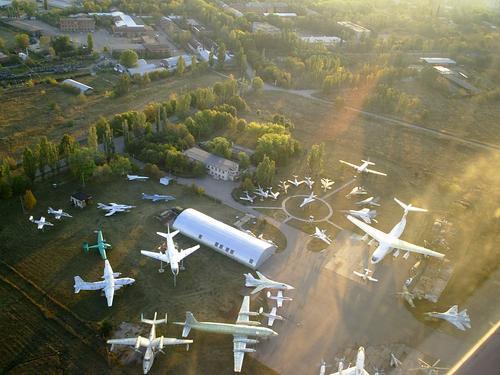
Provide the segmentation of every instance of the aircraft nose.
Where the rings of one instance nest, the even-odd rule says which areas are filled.
[[[380,259],[374,256],[371,258],[371,263],[374,264],[378,263],[379,260]]]

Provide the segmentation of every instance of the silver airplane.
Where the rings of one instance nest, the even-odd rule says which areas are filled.
[[[164,201],[166,202],[174,200],[176,198],[170,195],[149,194],[142,193],[142,199],[150,200],[154,202],[160,201]]]
[[[278,200],[277,199],[280,194],[280,192],[274,192],[273,193],[272,188],[271,186],[268,190],[269,197],[273,198],[274,200]]]
[[[139,181],[144,181],[149,179],[150,178],[146,176],[132,175],[128,175],[127,173],[127,179],[130,181],[138,180]]]
[[[312,178],[307,176],[303,182],[308,188],[312,190],[313,188],[313,184],[314,186],[315,181],[312,180]]]
[[[290,297],[287,297],[283,296],[283,294],[282,290],[279,290],[276,296],[273,296],[271,292],[269,290],[266,295],[268,299],[274,300],[276,301],[276,305],[279,309],[280,308],[283,306],[283,302],[286,301],[290,301],[294,300]]]
[[[60,217],[65,217],[72,218],[72,215],[69,214],[65,212],[61,209],[55,210],[53,208],[49,207],[47,212],[50,214],[54,215],[55,219],[59,220],[62,218]]]
[[[245,200],[251,203],[253,203],[256,197],[254,196],[250,196],[248,191],[244,191],[244,194],[246,194],[238,199],[243,200]]]
[[[353,271],[353,275],[354,274],[358,276],[365,281],[379,282],[378,281],[378,279],[373,278],[371,275],[373,271],[365,267],[364,272]]]
[[[265,190],[259,185],[257,189],[255,190],[255,194],[262,198],[260,199],[262,200],[269,197],[269,192],[266,190]]]
[[[37,224],[37,229],[39,230],[43,230],[45,225],[49,226],[53,226],[54,224],[51,223],[44,218],[46,217],[40,216],[42,217],[38,220],[35,220],[33,216],[30,216],[29,219],[30,222]]]
[[[266,277],[258,271],[256,271],[258,278],[256,278],[250,273],[244,274],[245,278],[245,287],[256,287],[250,294],[255,294],[259,292],[264,289],[292,290],[295,288],[284,283],[274,281]]]
[[[148,338],[140,336],[131,338],[113,339],[107,340],[107,344],[111,344],[111,351],[113,351],[115,345],[122,345],[134,347],[137,352],[141,347],[146,349],[143,360],[143,373],[147,374],[150,370],[153,364],[155,356],[158,352],[164,353],[163,350],[164,346],[181,345],[186,345],[187,350],[189,350],[189,345],[194,342],[191,340],[171,338],[162,336],[158,337],[156,335],[156,325],[161,324],[167,324],[167,313],[164,319],[157,319],[157,313],[155,312],[153,320],[145,319],[141,313],[141,323],[151,324],[151,329]]]
[[[407,286],[403,284],[403,288],[401,292],[397,292],[396,295],[404,298],[404,299],[412,308],[416,308],[415,307],[414,301],[415,295],[409,291]]]
[[[327,178],[321,178],[321,183],[323,191],[326,192],[327,190],[331,190],[335,182],[334,181]]]
[[[388,176],[385,173],[369,169],[368,166],[376,164],[368,160],[362,160],[363,163],[361,165],[357,165],[341,160],[339,160],[339,162],[347,165],[353,167],[356,171],[358,173],[370,173],[379,175],[384,176]]]
[[[108,212],[104,215],[107,216],[111,216],[118,212],[129,212],[131,208],[135,208],[135,206],[125,205],[124,204],[110,203],[108,204],[98,203],[97,206],[98,209],[102,209]]]
[[[376,223],[378,221],[374,218],[378,215],[376,210],[371,210],[367,208],[364,208],[360,210],[346,210],[340,211],[346,213],[347,213],[352,216],[358,218],[362,220],[367,224],[371,224],[372,221]]]
[[[275,320],[284,320],[283,316],[277,315],[277,308],[275,307],[273,307],[269,313],[264,312],[264,309],[261,307],[259,310],[259,314],[263,316],[268,318],[268,326],[271,327],[273,326]]]
[[[418,359],[419,363],[419,367],[417,368],[407,369],[410,371],[419,371],[419,372],[423,371],[427,375],[439,375],[440,370],[448,370],[449,368],[442,367],[438,367],[439,362],[442,360],[438,359],[432,364],[430,364],[419,358]]]
[[[357,205],[363,205],[376,206],[380,206],[379,202],[381,198],[377,197],[373,197],[373,196],[360,201],[355,203]]]
[[[326,230],[322,230],[317,227],[315,227],[315,234],[314,232],[311,236],[316,238],[330,245],[332,242],[331,238],[326,234]]]
[[[280,181],[278,185],[280,189],[281,188],[284,192],[284,194],[287,194],[288,190],[289,186],[290,188],[290,184],[288,184],[286,180],[284,181]]]
[[[309,196],[305,197],[303,201],[299,206],[301,208],[308,204],[309,204],[315,201],[317,197],[314,193],[315,192],[311,192]]]
[[[360,347],[357,354],[355,366],[346,368],[344,368],[344,360],[339,360],[338,371],[329,375],[370,375],[364,368],[365,356],[365,352],[363,347]]]
[[[471,328],[470,319],[467,313],[467,308],[459,312],[458,309],[458,305],[455,305],[445,312],[441,313],[437,312],[429,312],[424,314],[427,316],[446,320],[457,328],[463,331],[469,328]]]
[[[366,189],[364,187],[358,186],[356,187],[354,187],[345,197],[349,199],[352,195],[366,195],[367,193]]]
[[[294,180],[289,180],[287,181],[296,187],[300,186],[300,185],[305,182],[303,180],[299,181],[297,180],[298,176],[296,175],[294,175]]]

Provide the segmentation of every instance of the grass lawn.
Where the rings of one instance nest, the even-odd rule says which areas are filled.
[[[166,80],[152,82],[144,87],[133,85],[129,94],[120,98],[106,97],[106,91],[111,91],[119,76],[113,73],[104,73],[94,76],[88,76],[77,79],[95,88],[96,92],[83,100],[71,94],[64,92],[60,87],[43,84],[32,87],[19,87],[7,89],[1,91],[2,100],[0,104],[0,154],[4,152],[19,152],[24,145],[33,143],[40,137],[44,135],[57,141],[65,133],[71,133],[77,136],[85,136],[88,126],[101,116],[109,117],[115,114],[131,110],[142,110],[148,103],[165,101],[175,92],[179,93],[195,87],[207,87],[223,79],[214,73],[208,73],[195,77],[171,77]]]
[[[5,43],[6,48],[8,49],[12,48],[16,45],[15,38],[16,32],[9,28],[0,25],[0,37]]]
[[[150,318],[156,310],[160,315],[168,312],[170,321],[184,321],[185,311],[192,311],[198,319],[234,322],[242,300],[243,274],[249,270],[215,251],[203,247],[184,261],[186,270],[180,272],[175,289],[170,271],[158,274],[159,262],[140,255],[140,249],[155,249],[162,240],[154,232],[167,230],[154,216],[172,206],[193,207],[231,225],[241,213],[204,196],[197,196],[182,186],[174,184],[165,188],[156,181],[130,182],[120,178],[107,181],[92,181],[85,190],[94,196],[94,204],[82,210],[69,207],[69,195],[78,189],[78,183],[64,176],[57,180],[64,183],[56,190],[47,182],[40,183],[35,192],[38,202],[34,210],[28,214],[22,214],[19,200],[1,201],[0,235],[2,259],[82,319],[92,324],[108,320],[116,327],[123,321],[138,324],[141,312]],[[167,355],[158,357],[153,373],[212,373],[231,374],[233,366],[232,341],[230,337],[191,333],[195,341],[188,353],[182,348],[169,350]],[[103,262],[96,252],[85,254],[81,246],[84,241],[94,243],[96,239],[95,229],[102,225],[104,237],[113,247],[106,252],[114,271],[136,279],[136,283],[117,292],[112,309],[107,307],[103,296],[96,292],[73,293],[73,278],[76,274],[89,281],[98,281],[103,271]],[[69,211],[75,217],[59,221],[49,218],[56,226],[40,232],[28,219],[29,214],[36,216],[45,215],[48,205]],[[106,218],[96,207],[96,203],[112,201],[138,206],[130,212]],[[154,203],[140,199],[141,192],[173,194],[178,199],[168,203]],[[272,374],[247,355],[244,366],[247,373]],[[174,337],[181,336],[181,329],[173,325],[158,327],[159,333]],[[113,361],[111,366],[118,372],[137,373],[140,365],[121,367]],[[181,248],[195,245],[192,241],[178,234],[176,241]],[[17,342],[17,350],[28,350],[25,342]],[[2,319],[2,331],[10,326],[10,321]],[[90,362],[78,364],[83,369],[92,369]],[[257,297],[261,301],[253,301],[252,306],[265,302],[263,297]],[[17,321],[20,325],[27,325],[22,315]],[[143,325],[145,335],[149,327]],[[0,347],[8,346],[4,341]]]

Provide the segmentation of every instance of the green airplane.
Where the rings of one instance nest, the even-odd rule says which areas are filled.
[[[97,244],[94,245],[90,245],[86,242],[84,242],[82,246],[85,252],[88,253],[90,249],[94,249],[97,248],[103,260],[107,260],[106,252],[106,248],[111,248],[111,245],[106,242],[103,237],[102,230],[98,229],[100,230],[96,231],[97,235]]]

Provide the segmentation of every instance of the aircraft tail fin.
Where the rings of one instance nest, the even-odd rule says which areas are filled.
[[[253,280],[254,281],[256,280],[254,276],[250,273],[246,273],[248,274],[244,274],[245,278],[245,284],[247,287],[252,286],[254,286]]]
[[[192,325],[199,323],[198,322],[192,313],[188,311],[187,313],[186,311],[186,318],[185,322],[174,322],[174,324],[180,325],[184,326],[182,334],[182,337],[187,337],[192,327]]]
[[[141,316],[141,322],[144,323],[152,325],[165,324],[167,323],[167,313],[165,314],[165,318],[163,319],[157,319],[157,314],[155,311],[154,318],[152,319],[145,319],[142,313]]]
[[[410,212],[428,212],[428,210],[426,209],[415,207],[410,204],[407,205],[398,199],[396,198],[394,198],[395,202],[397,203],[404,209],[405,213]]]
[[[375,163],[370,161],[369,159],[367,160],[363,160],[362,158],[362,162],[367,163],[369,165],[375,165]]]
[[[79,276],[75,276],[74,279],[74,285],[75,293],[79,293],[82,288],[84,284],[84,283],[83,279]]]

